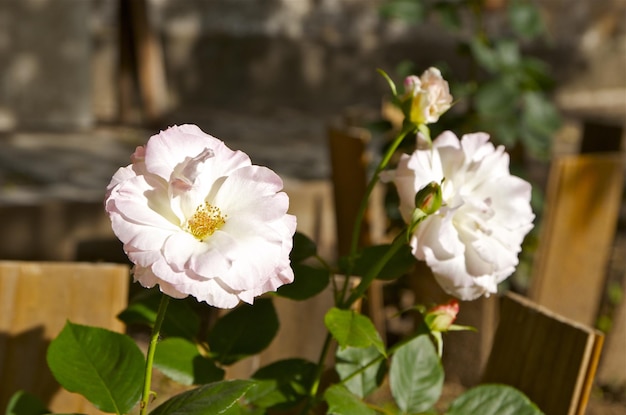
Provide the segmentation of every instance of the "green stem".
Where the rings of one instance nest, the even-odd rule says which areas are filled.
[[[406,244],[405,232],[404,230],[398,234],[390,247],[380,259],[377,263],[372,266],[362,278],[358,286],[353,291],[348,299],[343,305],[342,309],[348,309],[356,301],[363,296],[367,289],[383,268],[387,263],[400,248]]]
[[[367,186],[365,195],[362,199],[356,216],[352,234],[351,244],[346,278],[339,298],[343,299],[346,295],[350,277],[353,269],[353,259],[359,247],[359,242],[362,225],[369,202],[370,196],[379,180],[380,173],[386,168],[395,152],[406,136],[410,133],[415,131],[417,127],[412,124],[406,124],[394,139],[381,160]]]
[[[324,363],[330,348],[332,338],[330,333],[328,331],[327,333],[317,365],[315,376],[308,396],[307,401],[302,410],[299,414],[303,415],[307,414],[309,410],[313,407],[319,387],[325,366]]]
[[[146,415],[150,398],[152,394],[151,387],[152,369],[156,347],[158,342],[160,331],[165,315],[169,302],[169,296],[162,294],[162,297],[159,306],[156,319],[153,327],[150,341],[147,354],[144,381],[142,397],[140,404],[140,415]]]

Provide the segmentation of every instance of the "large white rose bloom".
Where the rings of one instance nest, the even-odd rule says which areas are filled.
[[[518,263],[518,257],[524,237],[532,229],[534,216],[530,207],[531,187],[529,183],[509,173],[509,156],[501,146],[495,148],[487,134],[481,133],[466,135],[460,140],[451,132],[444,132],[432,142],[432,149],[417,150],[411,155],[403,155],[395,172],[391,175],[398,190],[400,199],[400,211],[405,221],[409,224],[415,207],[415,196],[418,191],[431,182],[441,183],[442,205],[434,214],[430,215],[419,224],[410,239],[413,254],[431,268],[437,281],[446,292],[462,300],[470,300],[497,292],[497,285],[513,273]]]
[[[252,165],[246,153],[231,150],[221,141],[203,132],[195,125],[173,126],[150,138],[145,147],[138,147],[131,158],[132,164],[117,171],[107,189],[105,208],[111,219],[114,232],[123,243],[128,257],[134,264],[134,278],[147,288],[158,284],[163,292],[175,298],[191,295],[216,307],[232,308],[241,301],[252,303],[255,297],[294,280],[289,258],[297,219],[287,213],[289,198],[282,190],[283,183],[279,176],[266,167]]]

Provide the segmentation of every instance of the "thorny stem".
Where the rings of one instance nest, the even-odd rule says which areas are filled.
[[[159,306],[155,323],[153,327],[147,354],[142,398],[140,404],[140,415],[145,415],[149,404],[150,398],[153,393],[151,391],[151,386],[152,370],[155,352],[159,337],[160,331],[165,315],[169,302],[169,297],[163,293]]]

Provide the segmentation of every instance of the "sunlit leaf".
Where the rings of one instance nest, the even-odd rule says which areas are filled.
[[[542,415],[542,412],[521,392],[509,386],[492,384],[487,384],[478,386],[467,391],[454,400],[446,414],[449,415],[465,415],[470,414],[493,415]]]
[[[381,354],[385,354],[385,348],[381,338],[370,319],[352,310],[341,310],[337,308],[332,308],[326,313],[324,321],[326,326],[341,347],[365,347],[374,346]]]
[[[346,347],[337,351],[335,369],[347,388],[354,394],[362,398],[367,396],[379,387],[382,382],[385,373],[386,365],[386,361],[383,355],[373,346],[365,348]]]
[[[183,385],[204,384],[222,380],[224,376],[224,370],[217,367],[213,361],[199,353],[197,345],[185,339],[173,337],[175,338],[167,338],[157,344],[154,360],[154,366],[170,378]]]
[[[152,411],[149,415],[205,415],[209,414],[214,415],[224,415],[233,413],[231,410],[252,386],[252,382],[241,380],[233,380],[229,381],[223,381],[205,385],[182,393],[171,398]]]
[[[80,325],[67,322],[60,334],[50,344],[47,354],[47,361],[51,371],[59,383],[68,391],[78,393],[84,396],[98,408],[105,412],[122,414],[130,411],[140,398],[145,360],[141,351],[130,337],[100,328]]]
[[[327,389],[324,394],[324,398],[328,404],[329,407],[327,413],[334,415],[352,415],[356,414],[363,415],[375,415],[376,411],[367,406],[362,400],[351,392],[344,386],[340,384],[336,384]]]
[[[393,356],[390,369],[390,385],[392,394],[398,406],[406,413],[417,413],[425,411],[432,407],[439,399],[442,389],[444,377],[444,372],[435,348],[427,335],[420,335],[398,349]]]

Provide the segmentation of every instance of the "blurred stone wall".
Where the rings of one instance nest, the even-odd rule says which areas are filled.
[[[328,115],[354,105],[377,108],[386,86],[374,69],[380,67],[392,73],[400,62],[410,59],[419,70],[434,64],[444,64],[461,80],[467,73],[467,61],[456,52],[458,40],[467,37],[472,22],[465,16],[466,30],[457,33],[451,32],[435,19],[417,26],[382,19],[379,12],[383,0],[150,0],[151,18],[162,38],[171,108],[202,112],[204,108],[245,109],[264,112],[281,107]],[[117,113],[117,0],[3,0],[0,4],[0,131],[15,129],[80,128],[92,125],[92,121],[115,121]],[[625,114],[626,108],[626,0],[537,0],[547,23],[548,40],[524,44],[524,50],[545,59],[551,65],[559,86],[557,100],[564,109]],[[489,33],[502,34],[509,30],[501,7],[509,0],[486,0],[485,27]]]
[[[92,122],[91,99],[91,76],[90,65],[91,33],[90,28],[91,2],[82,0],[6,0],[0,3],[0,131],[19,129],[33,130],[46,129],[72,129],[88,127]]]

